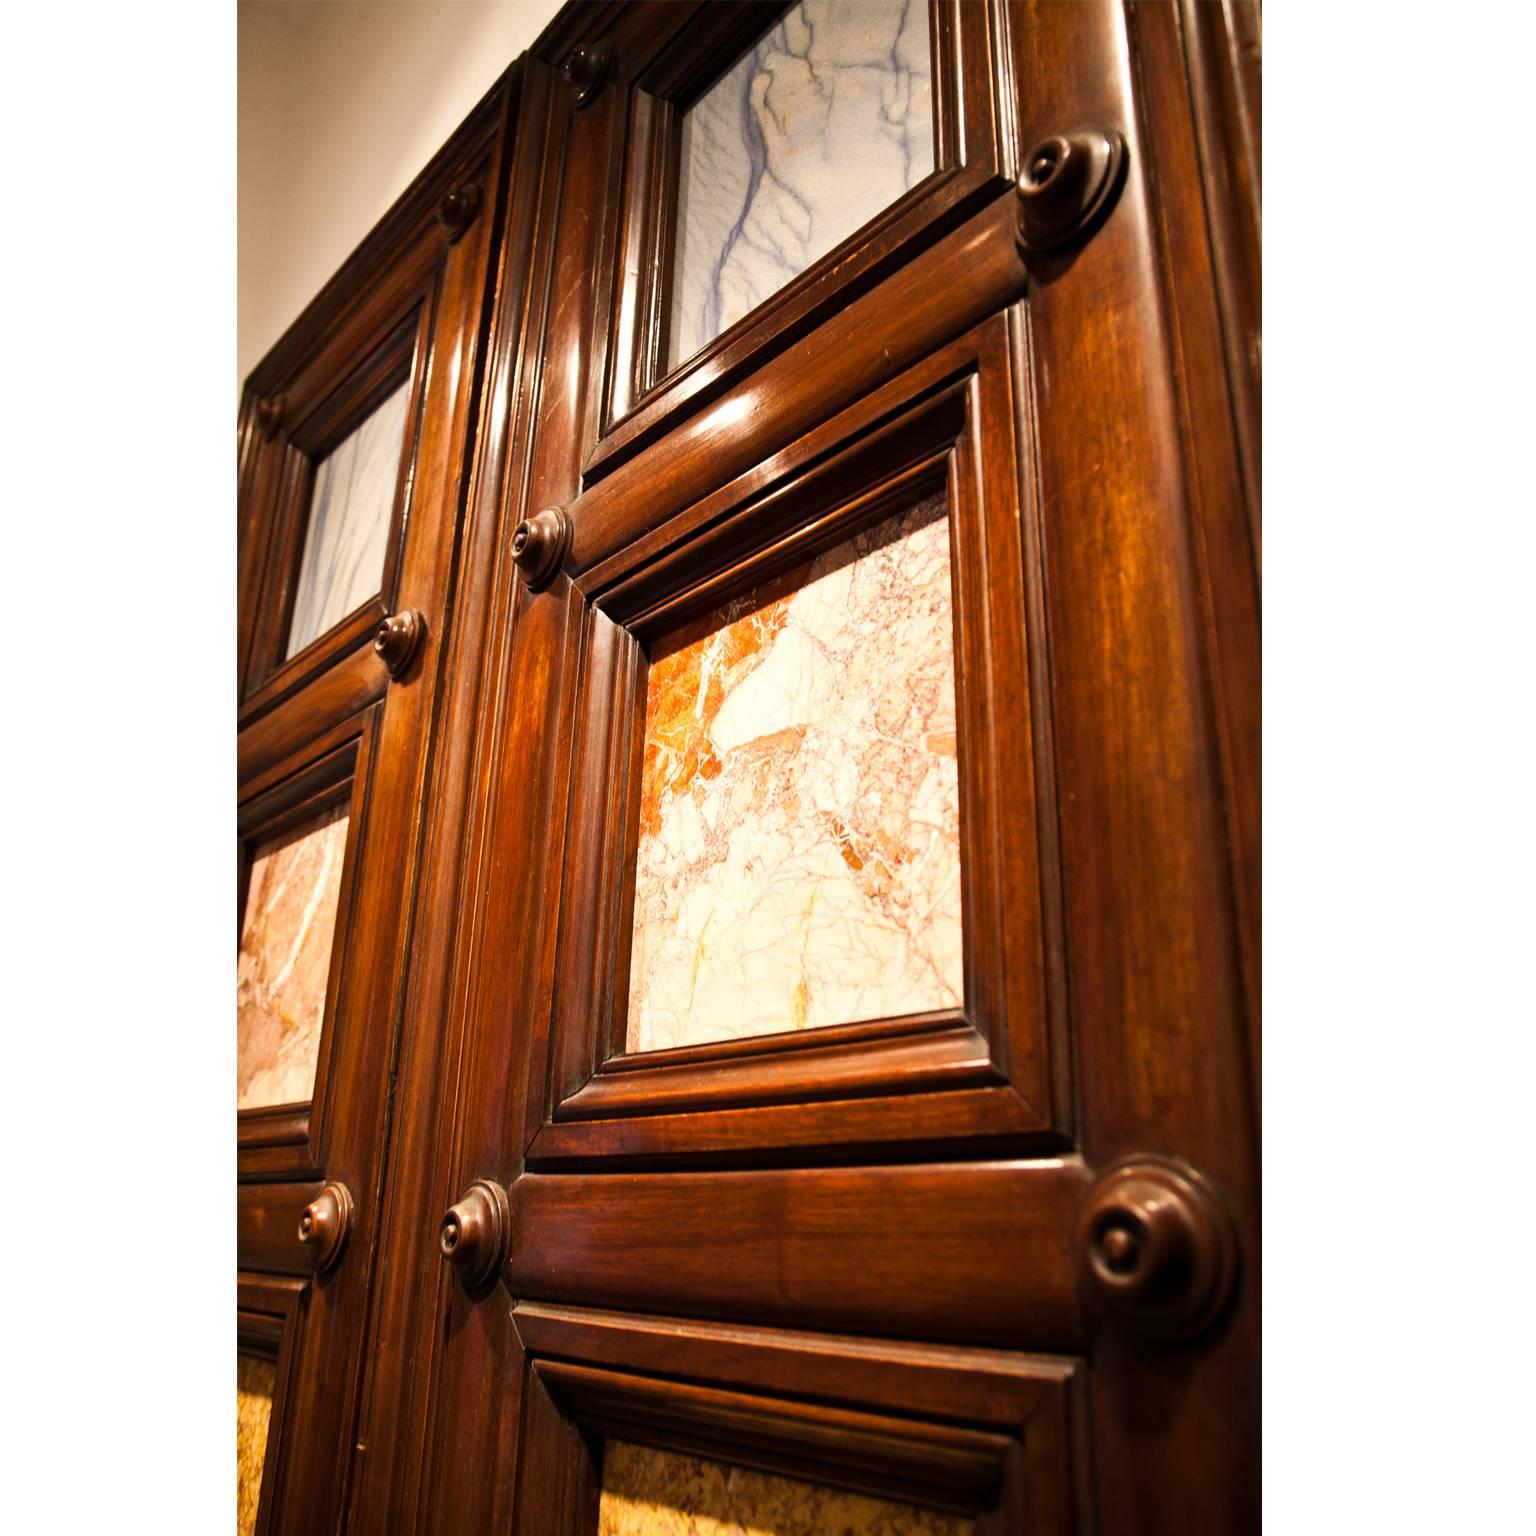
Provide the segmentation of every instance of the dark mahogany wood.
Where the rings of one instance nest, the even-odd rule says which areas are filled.
[[[711,1157],[751,1136],[764,1148],[824,1142],[995,1137],[1061,1146],[1072,1124],[1058,870],[1054,862],[1056,786],[1046,723],[1044,634],[1000,617],[1037,611],[1041,577],[1022,536],[1021,504],[1027,468],[1020,460],[1007,326],[1000,318],[947,348],[577,577],[569,599],[567,675],[578,677],[568,859],[549,1021],[536,1016],[530,1166],[587,1157],[665,1157],[689,1147]],[[966,924],[966,1007],[951,1013],[877,1021],[794,1036],[623,1056],[629,938],[622,895],[631,866],[646,640],[936,490],[949,498],[955,555]],[[666,459],[650,467],[649,504],[670,504],[672,476],[687,467]],[[957,1106],[926,1095],[972,1090]],[[648,1139],[641,1115],[656,1116],[656,1136]],[[778,1103],[782,1114],[744,1113]],[[834,1100],[817,1116],[814,1100]]]
[[[314,1266],[321,1274],[335,1267],[343,1254],[354,1215],[354,1203],[350,1192],[345,1185],[335,1181],[325,1183],[318,1197],[306,1207],[300,1218],[298,1230],[299,1241],[309,1249]]]
[[[408,609],[387,618],[374,633],[373,651],[383,663],[392,680],[397,679],[405,674],[425,638],[426,632],[426,620],[418,610]]]
[[[274,1522],[275,1490],[282,1485],[283,1438],[271,1433],[270,1425],[283,1423],[295,1385],[294,1376],[302,1358],[305,1310],[311,1287],[309,1280],[243,1272],[237,1278],[237,1350],[274,1363],[274,1389],[258,1504],[256,1536],[270,1536],[276,1529]]]
[[[311,1278],[301,1298],[302,1329],[292,1328],[291,1362],[272,1417],[259,1520],[272,1532],[342,1529],[351,1498],[375,1276],[382,1259],[382,1192],[418,859],[463,509],[465,464],[480,409],[480,356],[488,314],[488,285],[504,201],[480,190],[502,187],[512,81],[504,77],[250,377],[242,410],[239,804],[243,888],[251,847],[327,804],[346,804],[349,821],[314,1095],[305,1103],[243,1111],[239,1116],[239,1263],[243,1273]],[[314,463],[406,380],[411,390],[380,592],[291,659],[282,658]],[[253,402],[279,399],[284,409],[263,414]]]
[[[1090,1181],[1080,1163],[1041,1161],[591,1176],[526,1174],[511,1185],[512,1237],[503,1280],[513,1296],[696,1316],[756,1320],[909,1337],[1075,1350],[1087,1335],[1073,1267],[1072,1222]]]
[[[522,1302],[512,1315],[534,1379],[573,1428],[693,1455],[728,1458],[773,1473],[980,1515],[980,1534],[1015,1529],[1061,1533],[1082,1528],[1083,1384],[1081,1362],[975,1349],[888,1343],[835,1334],[737,1328],[658,1317]],[[525,1518],[518,1531],[541,1529]]]
[[[608,1436],[975,1514],[979,1531],[1147,1536],[1257,1530],[1259,1414],[1258,17],[1250,1],[933,0],[935,174],[691,359],[665,356],[681,116],[783,4],[570,4],[253,376],[240,412],[241,834],[246,846],[317,806],[350,796],[353,822],[316,1100],[240,1116],[242,1283],[286,1286],[286,1313],[241,1304],[242,1338],[290,1352],[262,1505],[272,1529],[593,1536]],[[963,1006],[636,1055],[625,1050],[635,819],[648,646],[669,629],[925,495],[943,496],[951,528],[965,922]],[[313,460],[406,377],[414,389],[388,570],[379,594],[290,661],[280,657]],[[329,1180],[352,1190],[356,1227],[333,1270],[313,1272],[296,1223]],[[418,644],[393,685],[380,625],[419,612]]]

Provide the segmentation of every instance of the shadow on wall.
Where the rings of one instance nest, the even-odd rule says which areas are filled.
[[[559,8],[558,0],[241,0],[238,9],[238,386],[511,62],[530,45]]]

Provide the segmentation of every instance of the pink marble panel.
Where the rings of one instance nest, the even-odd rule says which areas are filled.
[[[937,494],[686,626],[654,647],[648,677],[627,1035],[631,1052],[822,1026],[956,1006],[963,995],[958,776],[949,534],[945,498]]]
[[[238,1107],[244,1108],[305,1101],[313,1095],[348,821],[346,805],[339,805],[293,830],[257,847],[250,874],[238,963]]]

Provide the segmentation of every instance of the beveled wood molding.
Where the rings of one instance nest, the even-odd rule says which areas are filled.
[[[609,1435],[676,1453],[722,1459],[775,1474],[979,1516],[978,1535],[1021,1529],[1064,1534],[1079,1529],[1073,1447],[1085,1433],[1082,1365],[1070,1357],[1033,1357],[965,1347],[888,1343],[850,1336],[710,1323],[520,1301],[511,1314],[535,1376],[561,1414],[590,1440]]]
[[[1003,1434],[703,1386],[551,1360],[536,1363],[535,1371],[557,1405],[590,1434],[636,1439],[685,1454],[725,1458],[772,1472],[950,1510],[973,1512],[996,1500],[1011,1440]]]
[[[1015,366],[1006,322],[997,316],[662,522],[612,530],[618,552],[578,573],[574,584],[588,606],[571,614],[566,672],[577,678],[568,862],[549,1022],[538,1025],[551,1066],[530,1076],[532,1130],[524,1148],[530,1167],[569,1167],[577,1158],[744,1157],[748,1148],[914,1141],[937,1147],[957,1138],[1014,1138],[1013,1150],[1064,1151],[1073,1135],[1061,881],[1053,844],[1057,792],[1050,738],[1051,690],[1039,613],[1044,579],[1020,487],[1027,448],[1017,437]],[[674,626],[935,492],[948,498],[954,578],[959,721],[966,963],[966,1000],[955,1009],[675,1051],[625,1055],[630,910],[623,897],[635,833],[634,802],[648,643]],[[638,460],[648,501],[621,509],[628,519],[670,502],[675,457]],[[629,467],[581,497],[577,544],[588,512]],[[738,1117],[739,1131],[698,1113],[706,1109]],[[1030,679],[1028,688],[998,689],[1002,674]]]
[[[332,1079],[338,1068],[338,1043],[365,1027],[351,1015],[352,990],[342,984],[353,955],[353,918],[360,878],[360,854],[368,817],[375,746],[381,725],[378,706],[278,761],[273,774],[246,791],[239,802],[237,826],[243,858],[249,858],[258,842],[280,834],[333,806],[346,805],[349,815],[313,1093],[307,1102],[237,1111],[237,1160],[240,1179],[297,1181],[321,1176],[325,1166],[324,1148],[329,1136]],[[243,878],[239,897],[243,911],[245,891]]]
[[[310,1105],[306,1102],[289,1105],[262,1106],[238,1111],[238,1147],[243,1154],[247,1149],[271,1148],[306,1144],[309,1136]]]
[[[622,461],[610,461],[596,480],[588,467],[586,490],[567,506],[575,525],[569,566],[577,577],[721,485],[729,476],[749,473],[801,434],[811,434],[832,416],[873,396],[884,385],[989,319],[1027,291],[1031,273],[1016,239],[1016,193],[1010,192],[895,272],[874,292],[864,294],[825,321],[813,352],[779,354],[715,400],[715,410],[694,413],[672,426],[665,455],[648,455],[638,451],[660,433],[661,419],[641,434],[639,412]]]
[[[759,1036],[746,1041],[731,1040],[609,1058],[578,1092],[561,1101],[554,1111],[555,1120],[583,1120],[637,1112],[681,1111],[781,1102],[804,1102],[808,1095],[836,1099],[879,1091],[899,1081],[905,1089],[1003,1085],[1007,1080],[992,1061],[985,1038],[959,1014],[940,1013],[887,1021],[825,1027],[813,1034]]]
[[[1009,186],[1016,169],[1002,104],[1009,68],[990,8],[969,0],[928,0],[933,35],[935,164],[929,175],[689,358],[665,356],[678,176],[677,126],[688,101],[774,21],[781,6],[719,3],[623,8],[611,25],[622,39],[613,94],[627,93],[627,120],[612,174],[622,178],[615,247],[603,253],[596,324],[607,334],[607,359],[595,402],[600,439],[586,455],[582,477],[589,486],[772,357],[783,352],[910,260]]]
[[[260,780],[299,753],[318,736],[345,725],[385,696],[389,683],[388,673],[381,669],[370,647],[355,650],[315,680],[300,693],[289,697],[241,731],[237,743],[237,775],[242,784]],[[367,639],[375,633],[382,616],[371,621]]]
[[[237,1275],[237,1351],[272,1362],[274,1385],[259,1494],[256,1536],[268,1536],[274,1526],[274,1510],[287,1465],[291,1418],[295,1404],[305,1396],[299,1378],[304,1342],[306,1303],[315,1283],[311,1277],[293,1278],[243,1271]]]
[[[298,1313],[303,1299],[313,1283],[307,1278],[289,1278],[243,1271],[237,1275],[237,1342],[239,1350],[269,1359],[276,1359],[285,1340],[285,1332]]]
[[[285,700],[301,692],[358,648],[368,645],[395,603],[420,445],[444,264],[441,240],[428,231],[399,256],[389,284],[379,286],[374,301],[325,338],[316,356],[281,380],[289,406],[284,440],[269,451],[262,491],[255,498],[265,535],[259,552],[264,571],[247,596],[251,622],[245,641],[240,719],[242,730]],[[378,589],[290,656],[287,647],[317,465],[403,383],[410,387]]]
[[[1261,547],[1262,252],[1261,181],[1261,13],[1257,0],[1226,0],[1220,4],[1179,0],[1180,33],[1186,65],[1218,298],[1222,312],[1222,329],[1256,568]]]

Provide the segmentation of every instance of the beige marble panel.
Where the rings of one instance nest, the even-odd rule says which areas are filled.
[[[598,1536],[967,1536],[976,1529],[971,1519],[730,1466],[717,1462],[610,1441],[605,1444]]]
[[[836,1024],[958,1005],[963,995],[958,776],[949,537],[944,496],[936,495],[689,625],[653,648],[648,680],[627,1035],[631,1052]]]
[[[242,1354],[237,1357],[237,1526],[239,1536],[252,1536],[256,1526],[265,1454],[275,1387],[275,1367],[270,1361]]]
[[[348,822],[344,803],[282,836],[257,847],[250,874],[238,964],[238,1107],[245,1108],[304,1101],[313,1094]]]

